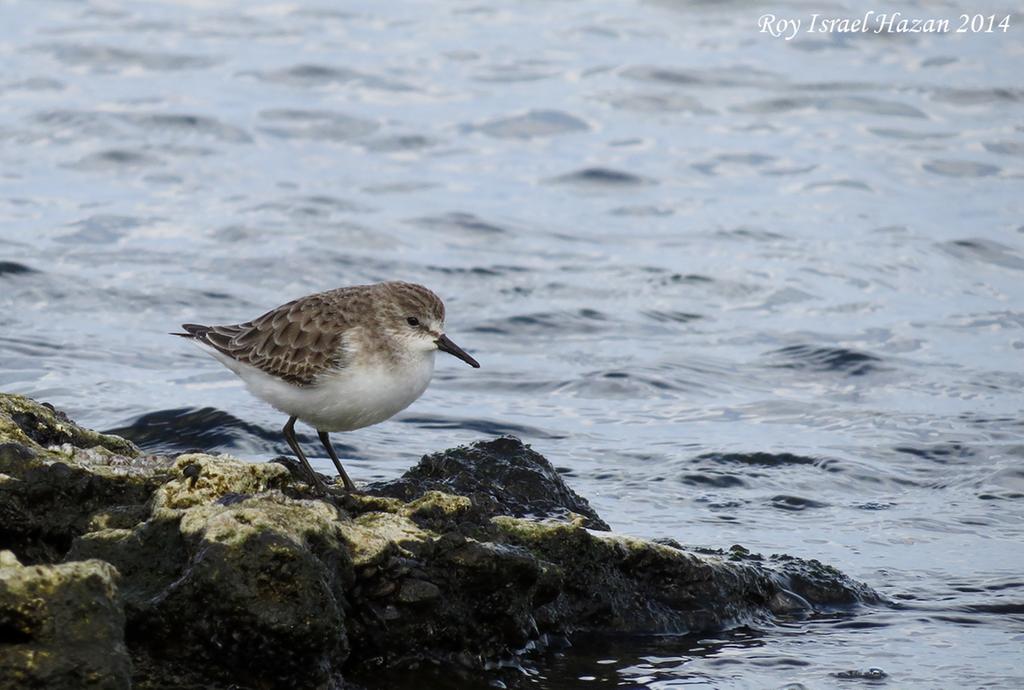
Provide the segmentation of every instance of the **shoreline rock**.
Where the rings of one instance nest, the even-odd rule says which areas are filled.
[[[125,617],[123,605],[117,586],[118,573],[109,563],[95,560],[78,561],[53,565],[22,565],[11,551],[0,551],[0,677],[4,688],[39,687],[126,690],[131,687],[131,662],[124,640]]]
[[[144,455],[128,441],[82,429],[51,408],[19,396],[0,394],[0,549],[12,551],[0,573],[0,632],[25,603],[12,585],[28,567],[51,578],[70,568],[94,568],[110,592],[110,617],[85,616],[107,630],[81,649],[113,649],[116,653],[81,664],[117,661],[99,686],[76,685],[47,675],[27,658],[53,641],[30,631],[11,640],[0,636],[0,670],[18,669],[40,687],[282,687],[343,688],[353,677],[369,684],[375,669],[411,668],[424,663],[447,664],[484,679],[489,668],[517,662],[528,652],[579,633],[652,634],[707,632],[824,609],[881,602],[874,590],[821,563],[782,556],[760,557],[736,547],[727,552],[697,550],[614,534],[584,499],[574,493],[544,458],[511,436],[430,455],[399,479],[373,484],[357,495],[337,492],[319,499],[281,463],[251,464],[231,457],[192,453],[174,457]],[[79,596],[42,597],[58,616],[62,607],[82,605]]]

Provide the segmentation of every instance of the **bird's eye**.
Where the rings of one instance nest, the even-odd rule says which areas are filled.
[[[416,317],[411,317],[411,316],[406,319],[406,320],[409,325],[414,327],[419,326],[420,322],[419,321]]]

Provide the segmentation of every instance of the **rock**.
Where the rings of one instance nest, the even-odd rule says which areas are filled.
[[[225,683],[268,684],[272,687],[323,687],[330,683],[346,657],[345,593],[354,578],[350,555],[341,533],[343,516],[331,502],[291,499],[279,490],[291,477],[285,468],[276,464],[254,465],[226,457],[191,454],[179,457],[172,470],[178,474],[153,493],[149,518],[132,529],[105,529],[84,535],[75,540],[67,559],[104,558],[125,574],[124,592],[135,645],[145,646],[158,661],[188,659]]]
[[[173,463],[173,459],[142,455],[130,441],[82,428],[51,407],[18,395],[0,394],[0,548],[12,549],[27,563],[55,562],[66,552],[75,536],[87,532],[92,521],[119,520],[114,514],[105,519],[101,514],[109,508],[123,515],[133,507],[141,508],[166,477],[164,471]]]
[[[404,581],[398,594],[397,599],[400,603],[411,604],[430,601],[439,598],[441,594],[440,588],[430,582],[416,579],[409,579]]]
[[[789,605],[783,613],[794,614],[794,602],[798,599],[811,606],[827,607],[879,601],[877,593],[823,564],[786,557],[740,561],[722,552],[688,550],[625,536],[593,534],[578,524],[538,523],[504,517],[494,518],[504,541],[527,548],[532,555],[559,568],[563,584],[551,601],[537,612],[542,631],[554,624],[551,632],[577,631],[636,634],[675,634],[714,630],[770,620],[782,601]],[[807,581],[829,582],[831,587],[806,587]]]
[[[0,394],[0,435],[10,441],[49,448],[68,444],[75,449],[85,449],[100,448],[112,454],[130,457],[139,456],[139,449],[131,442],[118,436],[104,434],[78,426],[63,413],[54,409],[52,405],[38,403],[26,397],[12,394]]]
[[[586,501],[572,492],[544,458],[511,437],[430,455],[398,481],[375,484],[370,492],[317,497],[282,464],[252,464],[230,457],[191,453],[174,458],[119,454],[133,449],[85,431],[64,434],[94,446],[41,445],[36,439],[65,438],[47,424],[73,428],[66,418],[22,398],[15,401],[34,433],[30,435],[0,406],[0,477],[1,545],[35,561],[67,561],[61,568],[106,562],[118,570],[135,687],[279,687],[338,688],[352,680],[378,688],[385,673],[430,664],[461,671],[467,685],[486,685],[485,669],[518,662],[527,651],[581,632],[604,634],[697,633],[880,600],[871,589],[820,563],[782,556],[760,557],[738,546],[726,551],[699,550],[612,534]],[[82,658],[82,674],[112,660]]]
[[[504,436],[499,438],[424,456],[418,464],[396,480],[372,484],[365,488],[368,493],[413,501],[429,491],[438,491],[468,497],[486,516],[503,515],[541,519],[553,518],[568,519],[572,514],[583,515],[585,527],[606,531],[610,529],[585,500],[569,488],[548,460],[515,437]]]
[[[126,690],[131,687],[131,661],[124,641],[125,619],[122,603],[116,584],[117,572],[110,564],[95,560],[53,565],[23,566],[9,550],[0,553],[0,686],[7,688],[39,688],[77,690]]]

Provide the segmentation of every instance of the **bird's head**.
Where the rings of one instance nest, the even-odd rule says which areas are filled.
[[[381,316],[390,334],[410,350],[428,353],[439,350],[453,355],[475,368],[479,368],[480,364],[445,335],[445,310],[443,302],[436,294],[424,287],[409,283],[396,282],[386,284],[389,299],[385,300]]]

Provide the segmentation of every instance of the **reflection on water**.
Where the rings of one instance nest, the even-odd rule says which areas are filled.
[[[0,179],[0,387],[50,400],[87,425],[122,431],[154,450],[212,448],[264,459],[283,451],[280,416],[248,395],[228,371],[166,333],[185,321],[238,322],[296,296],[339,285],[398,278],[426,283],[449,302],[449,331],[484,364],[470,372],[440,361],[432,389],[397,421],[336,437],[359,481],[397,476],[423,452],[500,433],[516,433],[552,459],[617,530],[689,543],[818,557],[881,589],[901,608],[785,621],[770,629],[728,631],[707,639],[577,640],[572,648],[549,647],[509,677],[540,687],[782,687],[881,684],[903,687],[1020,686],[1024,500],[1024,215],[1019,191],[1024,162],[1018,16],[1008,34],[827,35],[780,41],[755,31],[762,8],[740,3],[648,2],[530,3],[156,3],[112,5],[96,2],[8,2],[0,35],[0,136],[6,161]],[[999,11],[960,4],[872,8],[957,17],[960,12]],[[781,1],[774,14],[806,15],[805,5]],[[859,5],[831,8],[837,16],[859,16]]]

